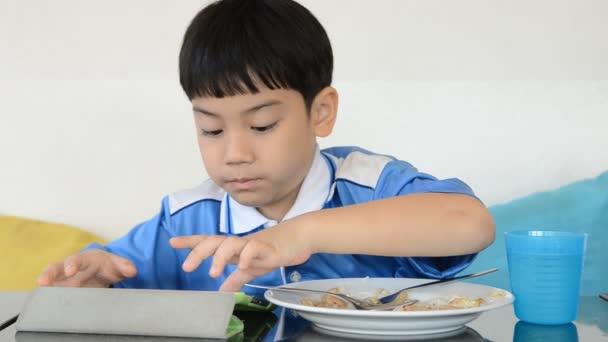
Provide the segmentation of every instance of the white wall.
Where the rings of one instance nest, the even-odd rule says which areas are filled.
[[[322,146],[354,144],[400,157],[439,177],[458,176],[470,184],[487,204],[499,203],[535,191],[549,189],[608,170],[608,19],[608,1],[559,1],[452,1],[424,0],[341,1],[307,0],[302,2],[318,16],[332,37],[336,60],[335,85],[341,93],[340,118],[334,136],[320,142]],[[183,31],[194,14],[207,1],[79,0],[32,1],[0,0],[0,214],[18,215],[73,224],[114,239],[135,225],[157,213],[163,195],[199,183],[206,175],[198,155],[189,104],[177,81],[177,56]]]

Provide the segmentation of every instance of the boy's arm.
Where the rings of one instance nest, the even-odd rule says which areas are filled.
[[[452,276],[468,266],[479,251],[491,244],[494,239],[494,223],[487,209],[475,196],[470,187],[456,178],[440,180],[428,174],[421,173],[407,162],[393,160],[384,166],[371,195],[369,191],[353,190],[352,186],[338,186],[337,191],[345,198],[353,198],[348,206],[306,214],[298,218],[301,222],[293,222],[294,226],[300,226],[304,234],[300,241],[311,241],[311,252],[330,250],[337,254],[339,250],[355,250],[364,251],[354,254],[370,254],[402,257],[395,260],[401,265],[394,275],[418,273],[420,277],[442,278]]]
[[[189,269],[194,269],[206,258],[213,256],[213,266],[209,272],[212,277],[220,277],[226,264],[238,264],[238,268],[223,283],[220,290],[237,291],[246,283],[281,266],[297,265],[304,262],[314,253],[357,254],[421,257],[465,255],[478,252],[492,242],[494,237],[494,224],[489,212],[477,199],[468,195],[453,193],[420,193],[389,198],[350,206],[307,213],[243,238],[216,236],[195,236],[174,238],[171,242],[174,248],[193,249],[186,261]],[[464,268],[468,261],[458,263]],[[417,267],[429,267],[425,264]]]
[[[276,227],[277,232],[272,232],[274,227],[259,233],[261,235],[269,234],[281,236],[278,230],[291,230],[287,235],[293,235],[312,253],[361,254],[392,256],[449,256],[476,253],[491,244],[494,239],[494,224],[491,216],[483,204],[476,199],[468,195],[452,193],[418,193],[388,198],[350,206],[311,212],[289,220]]]
[[[361,187],[353,191],[353,186],[337,186],[336,191],[345,198],[353,198],[349,204],[342,207],[311,212],[281,223],[276,229],[289,231],[287,235],[296,235],[299,242],[312,253],[357,254],[364,254],[390,256],[429,257],[459,256],[477,253],[493,242],[495,233],[493,220],[488,210],[475,196],[470,187],[461,181],[453,178],[441,180],[419,171],[407,162],[397,160],[393,160],[384,166],[373,189],[361,191]],[[283,234],[262,231],[259,235],[270,234],[279,236]]]

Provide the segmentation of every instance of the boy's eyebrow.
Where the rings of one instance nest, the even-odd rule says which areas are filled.
[[[249,114],[257,111],[263,108],[279,104],[281,104],[281,102],[277,100],[270,100],[254,106],[243,111],[242,114]],[[212,116],[219,116],[218,114],[197,106],[193,106],[193,111]]]
[[[252,107],[244,111],[243,110],[243,114],[247,114],[255,112],[263,108],[268,107],[275,105],[281,104],[282,103],[278,100],[270,100]]]

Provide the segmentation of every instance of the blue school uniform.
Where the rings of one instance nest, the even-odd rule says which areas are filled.
[[[190,250],[174,250],[169,243],[169,239],[176,236],[193,235],[228,235],[245,236],[278,223],[265,217],[255,209],[238,203],[212,181],[208,180],[197,187],[177,192],[164,198],[160,211],[154,218],[135,227],[125,236],[105,246],[94,244],[86,249],[97,248],[125,257],[134,263],[138,271],[137,276],[113,285],[117,287],[198,290],[217,290],[236,266],[229,264],[221,277],[211,278],[208,274],[212,261],[209,257],[193,272],[187,273],[182,270],[182,265]],[[312,211],[345,206],[386,198],[417,193],[458,193],[474,196],[472,190],[463,182],[455,178],[442,180],[421,172],[408,163],[391,157],[372,153],[357,147],[337,147],[322,150],[318,150],[293,206],[285,216],[284,220]],[[473,260],[476,254],[441,257],[393,257],[362,255],[341,255],[320,253],[312,255],[308,261],[300,265],[283,267],[256,279],[253,283],[268,285],[277,285],[300,281],[329,278],[376,277],[442,278],[451,276],[466,268]]]

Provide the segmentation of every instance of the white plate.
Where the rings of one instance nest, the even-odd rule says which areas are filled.
[[[336,309],[308,306],[300,304],[302,298],[321,299],[318,295],[281,291],[266,290],[265,298],[274,304],[294,310],[301,316],[310,321],[321,330],[352,335],[371,336],[396,336],[404,337],[425,334],[442,334],[461,331],[465,324],[472,321],[484,312],[513,303],[514,298],[511,293],[497,288],[476,284],[457,282],[417,289],[410,291],[409,298],[424,301],[442,297],[460,296],[485,299],[485,303],[479,307],[466,309],[423,311],[369,311],[349,309]],[[428,279],[389,278],[347,278],[345,279],[329,279],[309,281],[289,284],[284,286],[327,291],[329,288],[340,287],[350,294],[371,294],[374,290],[382,288],[392,292],[402,288],[432,281]],[[504,297],[496,298],[489,295],[498,291],[504,291]]]

